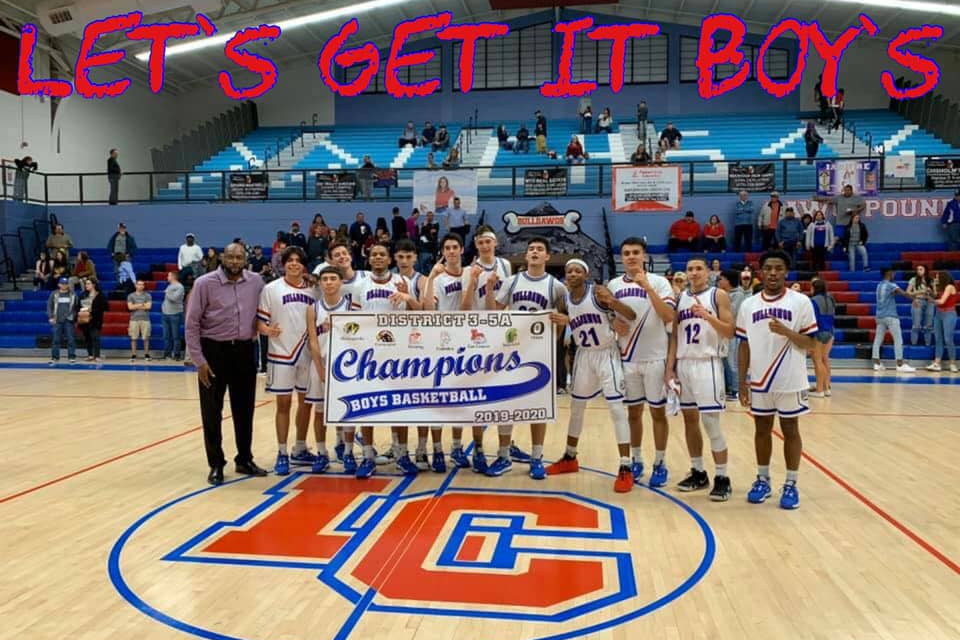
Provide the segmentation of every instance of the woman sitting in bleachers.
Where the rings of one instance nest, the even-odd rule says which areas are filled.
[[[566,149],[566,153],[565,154],[568,164],[584,164],[586,157],[583,147],[579,139],[576,135],[573,135]]]
[[[709,219],[708,223],[703,227],[703,249],[708,252],[726,252],[725,232],[725,228],[717,215],[712,215]]]

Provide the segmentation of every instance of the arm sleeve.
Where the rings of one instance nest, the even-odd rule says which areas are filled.
[[[185,340],[188,352],[193,363],[198,367],[207,363],[202,353],[200,337],[200,323],[206,299],[205,283],[201,280],[195,283],[187,304],[187,309],[185,325]]]
[[[748,341],[748,338],[746,330],[748,323],[748,312],[746,304],[741,304],[735,319],[735,334],[738,339],[744,341]]]
[[[663,280],[658,280],[658,284],[656,288],[656,292],[666,304],[672,308],[676,309],[676,301],[674,297],[673,289],[669,282],[665,279]]]
[[[510,306],[508,302],[511,296],[511,294],[516,285],[517,276],[512,276],[502,284],[499,290],[495,293],[495,298],[498,303]]]
[[[270,293],[265,287],[260,294],[256,315],[257,320],[261,321],[268,325],[271,323],[271,314]]]
[[[796,324],[798,333],[805,335],[812,336],[818,332],[818,326],[812,301],[808,297],[803,296],[797,312]]]
[[[560,281],[556,281],[554,285],[554,293],[552,302],[555,308],[559,308],[561,301],[565,300],[568,293],[567,287]]]

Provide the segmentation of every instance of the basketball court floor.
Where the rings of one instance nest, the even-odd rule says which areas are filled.
[[[722,422],[729,442],[733,500],[712,504],[705,493],[681,494],[674,487],[688,467],[680,418],[671,419],[670,485],[662,491],[638,486],[627,496],[612,492],[615,450],[605,405],[591,402],[580,452],[581,473],[534,482],[519,465],[499,480],[480,477],[467,470],[408,478],[384,474],[363,483],[341,475],[238,478],[227,466],[227,484],[214,489],[206,484],[195,375],[164,367],[134,370],[51,370],[21,361],[0,363],[0,439],[5,472],[0,480],[0,535],[4,559],[0,585],[0,637],[30,639],[260,639],[509,640],[581,638],[701,638],[948,639],[960,637],[960,499],[954,472],[960,455],[960,387],[957,378],[837,382],[831,399],[810,399],[815,412],[801,421],[806,456],[800,472],[801,509],[787,513],[775,501],[749,506],[744,496],[755,474],[752,422],[740,407],[730,407]],[[253,440],[258,463],[273,467],[273,402],[261,389]],[[557,458],[563,451],[567,400],[561,398],[562,420],[548,433],[547,458]],[[782,453],[776,440],[772,471],[777,485],[783,481]],[[516,429],[517,444],[530,445],[525,424]],[[649,470],[653,453],[649,430],[643,448]],[[234,454],[229,422],[224,449]],[[494,451],[495,435],[487,433],[486,450]]]

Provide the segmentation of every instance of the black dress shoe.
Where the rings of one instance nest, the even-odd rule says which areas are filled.
[[[211,467],[209,474],[207,479],[208,483],[215,486],[223,484],[224,478],[223,467]]]
[[[254,476],[265,476],[269,473],[264,469],[259,467],[252,461],[244,463],[237,462],[235,467],[235,471],[240,474]]]

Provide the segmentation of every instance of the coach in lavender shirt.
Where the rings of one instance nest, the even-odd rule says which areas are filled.
[[[222,414],[225,392],[229,387],[237,450],[235,472],[246,475],[263,476],[268,473],[254,463],[251,449],[257,373],[254,348],[256,337],[256,310],[264,282],[259,275],[244,269],[246,258],[244,247],[235,243],[227,246],[221,257],[221,267],[197,279],[188,298],[185,334],[187,347],[192,360],[198,367],[199,394],[206,453],[210,470],[207,481],[215,486],[224,482],[223,469],[226,463],[222,445]]]

